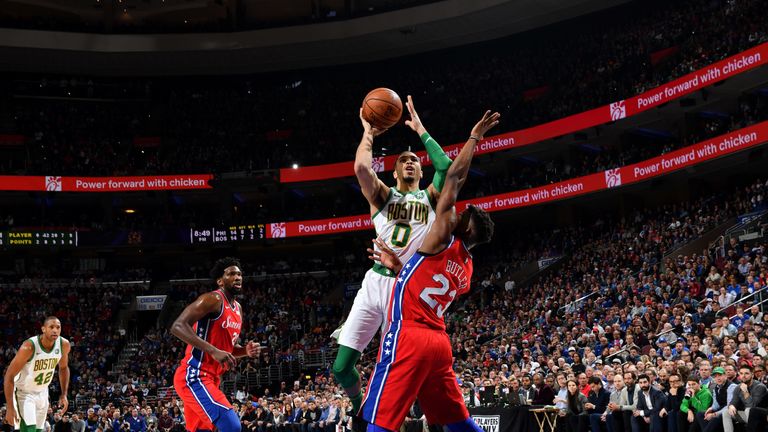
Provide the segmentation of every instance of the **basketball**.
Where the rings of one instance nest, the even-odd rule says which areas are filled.
[[[390,89],[384,88],[378,88],[369,92],[366,96],[363,102],[363,118],[367,121],[374,127],[378,129],[387,129],[395,125],[401,118],[403,106],[401,100],[397,93]]]

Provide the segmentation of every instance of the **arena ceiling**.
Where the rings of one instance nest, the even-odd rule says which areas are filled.
[[[265,16],[291,13],[280,8],[301,4],[321,5],[325,14],[332,3],[356,3],[351,0],[328,1],[324,0],[243,0],[235,18],[228,0],[18,0],[0,0],[0,24],[6,23],[5,28],[0,28],[0,70],[12,71],[114,75],[190,75],[233,74],[295,69],[378,60],[498,38],[618,5],[628,0],[447,0],[350,19],[243,31],[114,34],[78,30],[90,26],[105,26],[104,21],[126,19],[142,23],[139,28],[173,28],[185,20],[191,26],[204,20],[241,19],[250,13]],[[47,31],[45,20],[50,17],[71,20],[73,31]],[[104,9],[111,9],[114,14],[105,14]],[[25,21],[29,29],[17,24]],[[33,25],[36,18],[40,26]]]

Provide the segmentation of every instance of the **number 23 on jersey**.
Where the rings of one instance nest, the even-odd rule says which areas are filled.
[[[445,312],[455,298],[457,293],[455,288],[451,289],[450,283],[447,277],[442,274],[436,274],[431,278],[441,286],[437,287],[428,287],[423,289],[419,297],[433,310],[439,318],[443,317]]]

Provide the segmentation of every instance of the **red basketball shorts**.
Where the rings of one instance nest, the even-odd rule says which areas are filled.
[[[224,394],[219,390],[220,378],[200,371],[197,369],[184,365],[176,370],[174,377],[174,388],[184,404],[184,414],[187,430],[193,432],[200,430],[214,431],[214,423],[223,412],[233,408]]]
[[[417,399],[430,424],[449,424],[463,421],[469,417],[457,379],[452,368],[452,353],[449,338],[445,332],[426,328],[416,323],[405,321],[393,321],[387,333],[383,335],[376,366],[370,379],[361,410],[361,415],[367,422],[392,431],[399,430],[412,404]]]

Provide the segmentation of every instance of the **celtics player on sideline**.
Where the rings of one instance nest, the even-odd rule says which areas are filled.
[[[70,375],[68,364],[68,357],[71,347],[70,342],[61,336],[61,321],[52,315],[44,320],[41,335],[34,336],[24,341],[8,367],[4,377],[4,388],[7,409],[6,422],[22,432],[43,431],[49,404],[48,388],[58,366],[61,391],[59,406],[62,414],[68,411],[67,395]]]
[[[434,220],[434,204],[438,200],[451,160],[425,129],[415,109],[412,98],[409,94],[406,104],[411,118],[404,123],[420,136],[435,169],[433,180],[426,190],[419,189],[422,172],[419,156],[409,151],[401,153],[396,162],[393,175],[397,183],[397,187],[389,188],[378,177],[372,166],[372,151],[374,138],[385,131],[373,127],[362,116],[362,108],[360,117],[364,130],[355,158],[355,172],[363,194],[368,202],[377,236],[399,255],[401,260],[407,261],[417,250]],[[362,401],[361,379],[355,366],[362,353],[371,341],[379,328],[386,324],[385,318],[395,274],[377,262],[365,275],[350,312],[343,326],[333,334],[340,346],[332,370],[336,379],[350,397],[354,412],[358,411]]]

